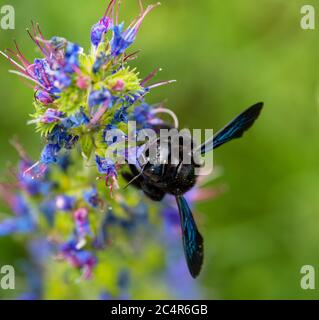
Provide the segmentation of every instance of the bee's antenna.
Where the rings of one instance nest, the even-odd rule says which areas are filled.
[[[174,125],[177,130],[179,126],[179,122],[177,117],[175,113],[171,110],[163,107],[158,107],[160,108],[153,109],[152,112],[153,114],[164,113],[168,114],[172,117],[174,121]]]

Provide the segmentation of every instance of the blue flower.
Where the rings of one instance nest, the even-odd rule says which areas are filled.
[[[47,144],[44,148],[41,154],[40,162],[43,164],[47,164],[45,165],[56,163],[58,160],[58,154],[61,148],[58,144]]]
[[[140,89],[142,90],[137,91],[134,93],[130,93],[125,96],[124,102],[130,105],[133,105],[135,103],[145,95],[149,90],[150,89],[144,88]]]
[[[66,153],[59,156],[58,163],[59,166],[64,172],[67,171],[67,170],[72,162],[71,163],[70,155],[67,153]]]
[[[151,111],[151,107],[146,103],[142,103],[141,105],[136,107],[133,112],[133,116],[132,118],[136,121],[137,125],[143,127],[141,128],[146,128],[150,126],[150,121],[151,121],[155,118],[154,114]]]
[[[124,23],[119,24],[121,25],[117,25],[113,27],[113,37],[110,44],[111,44],[111,52],[113,56],[117,56],[121,54],[131,45],[132,45],[135,39],[137,34],[136,30],[132,28],[128,28],[127,30],[123,31],[124,25]]]
[[[91,44],[92,42],[93,46],[98,47],[102,40],[104,36],[108,31],[112,29],[113,23],[111,18],[110,20],[110,18],[106,16],[99,21],[99,22],[92,26],[91,33]]]
[[[123,270],[119,273],[118,280],[118,286],[122,293],[122,291],[126,291],[128,289],[130,280],[130,275],[128,271],[127,270]]]
[[[24,216],[24,217],[9,218],[4,220],[0,223],[0,236],[6,236],[14,233],[18,234],[23,233],[21,234],[29,233],[33,231],[35,226],[31,219],[28,219],[30,218]]]
[[[16,215],[16,217],[6,219],[0,222],[0,236],[4,236],[15,233],[27,233],[32,232],[35,228],[35,224],[32,218],[31,210],[23,196],[18,195],[13,197],[11,205],[13,211]]]
[[[64,49],[67,45],[68,41],[64,38],[55,36],[50,39],[50,44],[54,50],[59,50]]]
[[[85,191],[83,197],[86,202],[93,208],[97,208],[100,202],[96,188],[92,188],[91,190]]]
[[[117,176],[117,174],[114,162],[111,160],[107,158],[102,158],[97,155],[96,156],[96,162],[98,169],[99,173],[108,175],[113,176]]]
[[[65,60],[64,71],[67,73],[72,73],[76,70],[75,69],[79,67],[79,55],[82,49],[79,45],[69,42],[66,48],[65,56]]]
[[[67,132],[66,128],[62,125],[57,125],[48,136],[48,140],[50,145],[56,145],[56,150],[59,151],[63,147],[68,150],[73,148],[73,147],[77,142],[79,138],[78,136],[71,135]],[[56,161],[55,162],[51,162],[51,163],[55,163]]]
[[[67,129],[80,127],[81,125],[85,125],[89,124],[90,121],[88,117],[85,113],[82,107],[81,107],[80,111],[77,113],[67,118],[63,119],[62,123],[63,127]]]
[[[64,195],[60,195],[56,197],[55,201],[56,209],[62,211],[69,211],[73,209],[76,201],[74,197]]]
[[[89,106],[92,107],[99,105],[108,103],[110,102],[112,97],[110,93],[106,88],[102,88],[101,90],[92,91],[90,94],[89,99]]]
[[[115,112],[114,116],[113,121],[117,123],[122,122],[127,123],[128,121],[128,115],[127,111],[128,107],[121,107],[120,109]]]
[[[40,210],[44,215],[47,221],[50,226],[53,226],[54,222],[55,215],[56,209],[56,201],[52,199],[51,199],[43,201],[40,205]]]

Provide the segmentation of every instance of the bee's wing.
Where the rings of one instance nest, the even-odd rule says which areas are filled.
[[[191,211],[187,203],[187,202],[183,196],[177,196],[176,199],[180,213],[183,242],[184,250],[187,263],[190,272],[193,278],[196,278],[199,274],[202,266],[203,260],[203,239],[201,235],[198,230]]]
[[[250,128],[258,117],[263,107],[263,103],[257,103],[242,113],[238,116],[221,130],[213,137],[200,146],[201,153],[202,155],[210,151],[231,140],[236,138],[240,138],[243,134],[246,131]]]

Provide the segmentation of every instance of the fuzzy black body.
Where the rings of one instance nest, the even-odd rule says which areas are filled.
[[[124,178],[129,181],[138,176],[134,182],[135,186],[143,190],[146,195],[155,201],[161,201],[166,194],[170,194],[176,196],[181,196],[194,187],[196,181],[195,168],[200,166],[195,163],[193,155],[194,143],[189,136],[179,140],[179,144],[174,146],[178,150],[172,155],[172,139],[168,138],[167,140],[158,138],[158,140],[153,142],[156,146],[156,153],[152,156],[147,148],[144,152],[143,156],[140,160],[140,167],[143,167],[142,172],[142,174],[135,165],[130,165],[131,174],[127,173],[124,173]],[[163,123],[163,124],[154,126],[153,129],[159,136],[161,129],[173,129],[167,124]],[[183,155],[186,153],[190,154],[187,163],[183,162]],[[167,161],[162,161],[164,156]],[[142,162],[144,161],[145,165],[143,166]],[[171,159],[175,157],[174,161]],[[175,156],[177,154],[177,159]]]
[[[194,150],[199,150],[202,155],[234,139],[242,137],[243,133],[249,129],[258,117],[263,107],[263,103],[258,103],[249,108],[238,116],[210,139],[197,148],[191,138],[181,140],[177,143],[172,144],[168,137],[167,143],[161,144],[162,140],[158,139],[152,143],[156,143],[156,152],[152,155],[147,148],[143,154],[143,164],[139,165],[139,169],[134,165],[129,165],[131,173],[123,173],[123,177],[131,184],[140,189],[151,199],[155,201],[161,201],[167,193],[168,194],[175,196],[180,215],[182,233],[184,250],[187,263],[190,273],[194,278],[199,275],[203,261],[203,239],[197,228],[194,218],[185,198],[182,196],[187,192],[193,188],[196,183],[195,169],[199,167],[198,162],[194,160]],[[159,136],[160,129],[170,129],[171,127],[166,124],[158,125],[153,128]],[[190,155],[186,162],[184,160],[185,153]]]

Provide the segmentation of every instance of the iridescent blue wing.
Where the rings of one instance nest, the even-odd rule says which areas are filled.
[[[181,224],[184,250],[187,263],[190,273],[194,279],[199,275],[202,266],[203,260],[203,239],[201,235],[198,230],[191,211],[187,203],[187,202],[183,196],[177,196],[176,199],[178,206],[180,214],[181,220]]]
[[[221,130],[213,137],[204,143],[201,147],[201,153],[202,155],[212,150],[233,139],[242,137],[243,133],[249,129],[253,124],[258,117],[263,107],[263,103],[258,103],[249,108],[238,116]]]

